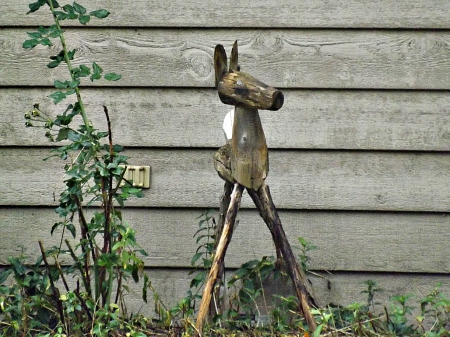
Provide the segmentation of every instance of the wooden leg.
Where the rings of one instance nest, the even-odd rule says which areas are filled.
[[[231,195],[230,204],[228,208],[222,233],[217,248],[204,290],[203,291],[202,299],[197,317],[196,326],[197,332],[201,334],[203,330],[203,326],[206,319],[210,304],[213,290],[215,284],[219,273],[222,267],[226,251],[232,236],[235,221],[244,187],[235,182],[233,191]]]
[[[262,204],[256,191],[256,190],[251,189],[247,188],[248,193],[252,199],[259,212],[260,215],[263,219],[269,229],[270,233],[272,234],[272,238],[275,244],[276,241],[276,237],[273,222],[271,222],[270,217],[265,211],[265,210]],[[276,253],[278,262],[279,261],[283,261],[283,255],[278,245],[275,245]]]
[[[215,228],[215,238],[220,238],[222,234],[223,229],[225,222],[227,211],[229,207],[231,199],[231,195],[234,188],[234,182],[225,181],[224,188],[224,192],[222,196],[220,205],[218,221]],[[226,307],[229,302],[228,293],[226,287],[215,286],[213,293],[216,302],[214,308],[219,310],[218,314],[222,315]],[[224,261],[218,273],[218,277],[216,283],[221,285],[225,283],[225,263]],[[220,240],[215,239],[214,254],[215,255],[219,241]],[[223,289],[223,293],[221,293],[221,289]]]
[[[310,331],[313,332],[316,328],[316,323],[313,316],[310,311],[311,305],[314,305],[314,301],[312,289],[305,275],[304,271],[300,269],[291,248],[284,231],[279,217],[271,196],[269,188],[264,182],[263,185],[256,191],[257,201],[255,204],[258,208],[260,213],[270,230],[277,250],[280,250],[283,257],[287,265],[288,271],[294,285],[299,301],[299,308],[302,312],[307,322]]]

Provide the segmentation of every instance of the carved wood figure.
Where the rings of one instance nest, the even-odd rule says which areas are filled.
[[[281,108],[284,102],[284,97],[281,91],[267,85],[240,70],[238,63],[238,48],[236,40],[232,49],[229,69],[227,65],[227,55],[222,45],[216,45],[214,56],[215,82],[221,101],[226,104],[235,106],[234,110],[226,117],[224,124],[232,125],[231,140],[229,130],[225,128],[227,142],[214,156],[214,166],[220,177],[225,180],[224,195],[221,202],[219,223],[216,237],[220,237],[216,249],[212,265],[203,293],[196,324],[197,333],[201,335],[208,312],[214,287],[222,270],[225,253],[232,236],[235,221],[244,187],[248,191],[260,214],[270,231],[277,251],[277,258],[283,261],[293,282],[299,302],[299,311],[304,315],[310,331],[315,331],[316,323],[310,311],[310,307],[314,304],[312,289],[302,270],[300,269],[287,239],[271,197],[269,188],[265,183],[269,168],[268,152],[264,133],[260,119],[258,109],[275,111]]]

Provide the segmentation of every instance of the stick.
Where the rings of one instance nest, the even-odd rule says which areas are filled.
[[[248,193],[252,199],[259,212],[260,216],[262,217],[268,228],[272,236],[273,241],[274,243],[276,242],[276,238],[273,221],[271,223],[270,218],[265,211],[257,193],[254,189],[251,189],[247,188]],[[283,255],[278,245],[275,245],[276,253],[278,262],[279,261],[283,261]]]
[[[207,315],[211,300],[213,288],[218,276],[218,274],[222,267],[226,251],[231,239],[235,221],[244,187],[237,183],[235,183],[230,202],[229,208],[228,208],[223,229],[213,261],[203,293],[196,324],[196,328],[200,334],[202,333],[205,320]]]
[[[43,260],[49,279],[52,290],[52,295],[57,307],[60,318],[62,324],[65,325],[65,320],[62,302],[60,298],[59,290],[56,287],[53,280],[51,273],[50,267],[47,260],[45,250],[42,241],[38,241]]]
[[[263,184],[256,192],[260,202],[256,204],[257,208],[262,207],[260,212],[266,223],[270,223],[269,229],[271,229],[274,240],[276,246],[281,252],[287,265],[288,271],[294,285],[299,301],[299,309],[302,311],[311,332],[315,331],[316,327],[316,322],[310,311],[310,307],[315,304],[314,302],[313,293],[305,274],[299,267],[286,236],[276,209],[271,196],[269,188],[264,182]]]
[[[231,195],[234,188],[234,183],[225,180],[224,188],[224,192],[222,196],[220,205],[219,214],[219,218],[215,228],[215,241],[214,254],[216,254],[217,248],[219,241],[218,239],[221,237],[223,230],[226,218],[227,211],[229,207],[231,199]],[[224,284],[224,293],[218,307],[216,306],[216,312],[222,315],[225,307],[228,302],[228,294],[226,282],[225,277],[225,261],[221,267],[218,273],[218,281]],[[213,295],[216,299],[220,298],[221,291],[221,287],[216,287]]]

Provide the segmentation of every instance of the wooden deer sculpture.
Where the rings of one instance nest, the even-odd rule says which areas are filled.
[[[214,55],[215,83],[222,103],[235,106],[231,139],[214,155],[214,166],[219,175],[225,182],[225,191],[221,204],[218,234],[219,239],[213,261],[203,293],[196,324],[197,332],[201,334],[209,309],[214,286],[223,267],[225,253],[232,236],[235,221],[244,187],[245,187],[270,231],[277,251],[277,257],[284,260],[289,274],[293,282],[299,302],[299,310],[304,315],[310,331],[315,331],[316,323],[309,309],[314,303],[311,287],[303,272],[298,265],[283,229],[268,187],[265,182],[269,169],[269,162],[266,141],[259,115],[258,109],[275,111],[281,108],[284,102],[284,97],[281,91],[266,85],[250,75],[240,71],[238,63],[238,48],[236,40],[232,49],[229,69],[227,65],[227,55],[222,45],[216,45]]]

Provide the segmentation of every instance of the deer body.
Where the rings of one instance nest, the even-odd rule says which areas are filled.
[[[284,101],[284,97],[281,91],[267,85],[248,74],[240,71],[238,63],[238,51],[237,42],[235,42],[232,49],[229,68],[225,51],[222,45],[216,45],[214,56],[215,80],[221,102],[235,106],[234,117],[229,157],[231,172],[230,176],[226,156],[220,154],[215,156],[215,165],[224,172],[220,174],[222,178],[228,176],[226,180],[235,181],[247,188],[257,190],[263,183],[267,176],[269,169],[268,151],[265,137],[258,111],[260,109],[276,111],[282,107]],[[228,150],[226,145],[221,152]],[[228,140],[229,133],[225,131]]]
[[[283,105],[284,99],[282,92],[261,82],[248,74],[241,72],[238,63],[238,48],[236,40],[231,51],[230,66],[228,67],[226,53],[222,45],[217,45],[214,54],[215,82],[222,103],[234,106],[234,121],[232,111],[226,116],[223,125],[227,143],[219,149],[214,156],[214,165],[220,177],[226,181],[222,199],[220,222],[218,226],[220,237],[216,247],[208,279],[205,285],[196,323],[196,335],[201,335],[203,331],[203,326],[209,310],[214,286],[218,279],[219,272],[223,271],[223,264],[226,250],[230,242],[243,190],[245,186],[260,214],[266,223],[272,235],[277,251],[277,257],[283,258],[288,267],[288,271],[296,290],[299,303],[299,312],[303,313],[310,331],[316,331],[317,325],[310,309],[314,302],[309,283],[296,261],[283,229],[268,187],[264,182],[269,170],[268,150],[264,133],[259,115],[258,109],[276,111]]]

